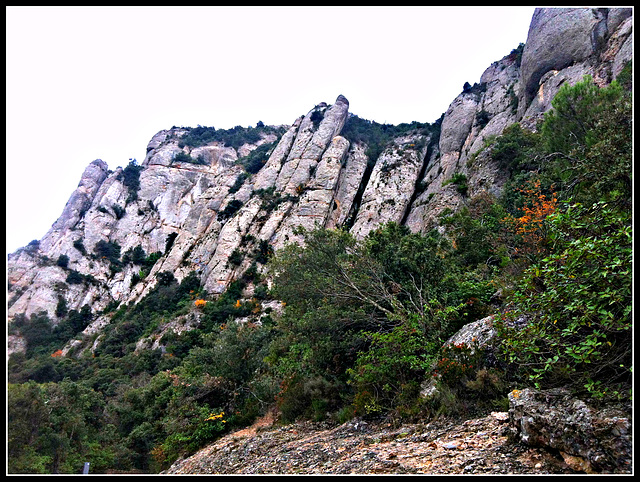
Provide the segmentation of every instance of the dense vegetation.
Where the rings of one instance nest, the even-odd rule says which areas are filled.
[[[94,474],[111,470],[157,472],[235,427],[243,426],[275,405],[285,422],[301,418],[346,420],[352,417],[428,418],[440,414],[466,414],[487,409],[505,408],[506,395],[511,388],[567,386],[581,396],[604,402],[631,398],[631,90],[615,83],[600,89],[588,78],[573,87],[564,86],[537,132],[529,132],[514,124],[488,146],[488,155],[511,172],[511,179],[501,199],[486,194],[470,198],[462,209],[442,215],[443,233],[414,234],[396,224],[381,226],[360,243],[345,230],[304,231],[305,247],[292,245],[274,254],[265,243],[243,254],[257,260],[220,298],[203,292],[195,273],[179,282],[169,273],[162,273],[155,289],[140,303],[110,311],[112,321],[93,353],[63,357],[57,349],[86,326],[91,311],[60,311],[64,319],[54,330],[45,315],[18,318],[11,326],[28,340],[28,352],[9,359],[8,408],[9,412],[8,469],[11,473],[79,472],[87,460]],[[442,346],[461,326],[494,313],[499,342],[483,350],[467,345]],[[200,319],[195,329],[162,335],[158,348],[136,349],[138,341],[172,320]],[[117,266],[125,261],[146,268],[155,259],[138,250],[120,256],[119,247],[104,244],[95,252]],[[384,136],[385,126],[365,126],[358,119],[345,126],[350,137],[367,127]],[[274,283],[269,291],[258,267],[265,266]],[[418,395],[425,383],[435,388],[430,398]],[[251,299],[242,296],[246,286],[255,286]],[[236,323],[232,320],[250,316],[253,322]],[[283,310],[278,315],[260,301]]]
[[[370,121],[351,114],[348,118],[340,134],[351,142],[357,144],[361,143],[367,146],[366,154],[370,162],[374,163],[377,158],[387,145],[393,138],[417,131],[426,135],[431,133],[434,138],[438,139],[441,119],[433,124],[414,122],[396,125],[386,124],[381,124],[374,121]]]
[[[198,126],[194,128],[188,128],[186,134],[181,137],[178,144],[181,148],[187,146],[192,148],[201,146],[215,141],[223,143],[227,146],[237,149],[246,143],[255,143],[260,140],[263,134],[270,133],[281,135],[283,132],[282,128],[266,126],[260,120],[255,127],[246,127],[238,126],[228,129],[217,129],[212,126]]]

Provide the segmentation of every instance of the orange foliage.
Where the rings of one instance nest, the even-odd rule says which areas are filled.
[[[60,349],[56,351],[50,356],[55,358],[57,357],[61,357],[63,355],[63,351]]]
[[[557,198],[554,193],[549,198],[540,191],[540,180],[530,182],[531,187],[527,189],[518,189],[525,195],[525,205],[522,209],[523,216],[517,217],[509,216],[504,220],[512,225],[516,233],[522,236],[525,254],[540,253],[543,248],[543,243],[546,237],[544,222],[547,217],[556,211],[557,207]]]
[[[196,299],[194,303],[197,308],[201,308],[205,306],[207,303],[207,301],[202,299]]]

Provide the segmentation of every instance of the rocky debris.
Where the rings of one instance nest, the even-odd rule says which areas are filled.
[[[339,425],[306,422],[282,426],[262,426],[257,430],[247,430],[229,434],[192,456],[176,462],[164,473],[171,474],[566,474],[575,473],[563,460],[539,448],[533,448],[513,441],[509,435],[507,412],[494,412],[482,418],[467,420],[440,419],[429,422],[397,426],[389,423],[369,422],[358,419]]]
[[[604,410],[597,410],[589,406],[584,402],[571,396],[567,390],[559,389],[540,391],[529,389],[511,391],[509,395],[509,417],[519,439],[524,443],[533,447],[545,447],[559,452],[567,464],[575,470],[590,473],[631,473],[632,466],[631,449],[631,413],[621,409],[608,408]]]

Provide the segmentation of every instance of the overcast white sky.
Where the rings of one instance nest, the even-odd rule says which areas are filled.
[[[6,137],[7,253],[42,237],[61,213],[87,165],[96,158],[106,161],[111,169],[126,165],[131,157],[143,161],[147,143],[156,132],[174,126],[213,126],[223,130],[237,125],[290,124],[319,102],[333,103],[340,93],[350,101],[350,113],[381,123],[434,122],[468,83],[478,82],[485,69],[525,41],[534,7],[53,7],[6,7],[7,126]]]

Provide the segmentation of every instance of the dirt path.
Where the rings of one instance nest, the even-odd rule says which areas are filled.
[[[337,426],[319,423],[301,423],[285,426],[276,426],[272,415],[263,418],[247,429],[227,435],[189,458],[177,462],[165,473],[176,474],[439,474],[566,474],[575,473],[560,459],[543,450],[531,448],[513,442],[509,437],[507,413],[495,412],[485,417],[463,421],[444,420],[393,427],[389,424],[375,424],[362,421],[353,421]]]

